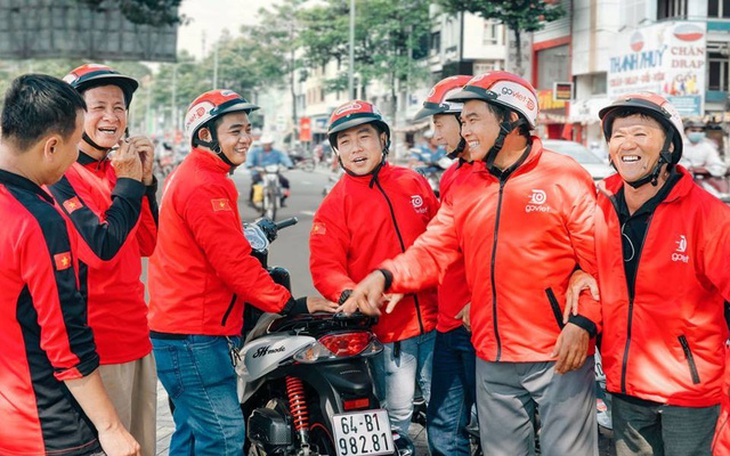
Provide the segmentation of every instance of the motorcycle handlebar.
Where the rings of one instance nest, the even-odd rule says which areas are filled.
[[[275,223],[277,230],[279,230],[287,227],[292,226],[298,223],[298,218],[296,217],[292,217],[277,222]]]

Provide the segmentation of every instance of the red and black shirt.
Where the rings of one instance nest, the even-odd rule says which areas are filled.
[[[151,352],[144,287],[140,279],[142,268],[141,258],[152,254],[156,245],[158,209],[155,197],[156,185],[146,187],[136,179],[117,178],[108,158],[98,161],[81,152],[78,161],[71,166],[60,181],[49,188],[61,211],[68,219],[78,244],[79,272],[82,293],[88,302],[89,324],[93,330],[102,365],[125,363],[140,359]]]
[[[0,427],[0,455],[36,455],[43,454],[66,455],[84,454],[100,449],[94,427],[69,393],[62,381],[80,378],[93,372],[100,365],[91,329],[87,326],[87,307],[78,289],[75,251],[64,219],[54,206],[52,198],[37,185],[18,175],[0,170],[0,215],[3,219],[3,228],[0,232],[0,366],[0,415],[4,423]]]

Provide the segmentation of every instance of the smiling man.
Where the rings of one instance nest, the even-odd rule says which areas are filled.
[[[381,262],[402,252],[422,233],[438,208],[437,200],[425,179],[413,170],[390,165],[386,160],[390,144],[390,129],[375,106],[365,101],[356,100],[338,107],[330,117],[329,140],[345,173],[324,200],[315,215],[310,236],[310,267],[314,285],[326,298],[343,303],[357,283]],[[375,333],[385,345],[384,351],[375,358],[374,372],[378,394],[388,411],[392,427],[406,438],[413,409],[414,388],[417,380],[426,401],[430,393],[431,362],[435,336],[437,298],[435,288],[406,296],[395,313],[382,317],[374,327]]]
[[[59,182],[50,187],[51,193],[70,222],[79,243],[80,283],[88,303],[89,324],[93,330],[101,365],[100,374],[124,424],[141,444],[143,456],[154,455],[156,443],[156,378],[147,323],[147,307],[144,297],[144,286],[140,279],[142,271],[142,257],[150,255],[155,247],[157,228],[156,184],[152,176],[153,144],[147,137],[138,136],[122,141],[126,131],[128,110],[138,84],[135,79],[119,73],[106,65],[86,64],[73,70],[64,78],[83,96],[88,108],[85,118],[78,158]]]
[[[682,123],[676,109],[664,98],[651,92],[624,95],[599,113],[611,160],[618,173],[601,183],[595,220],[598,273],[603,319],[602,356],[608,391],[612,393],[613,420],[617,452],[620,456],[709,454],[720,402],[725,349],[728,331],[723,312],[723,301],[730,299],[730,269],[726,266],[730,252],[730,208],[697,186],[685,168],[677,165],[683,154]]]
[[[485,453],[499,455],[534,455],[534,421],[537,403],[542,424],[540,439],[543,456],[584,456],[598,454],[593,365],[591,336],[595,334],[600,315],[598,304],[586,302],[581,315],[573,316],[567,324],[562,317],[568,280],[577,266],[591,271],[595,264],[592,219],[595,201],[595,187],[590,176],[574,159],[543,149],[540,139],[530,134],[537,124],[538,107],[535,89],[521,77],[500,70],[476,76],[446,101],[463,102],[461,133],[468,145],[473,171],[455,184],[425,233],[403,254],[380,265],[380,269],[358,284],[345,308],[359,307],[365,313],[379,313],[380,298],[384,290],[395,293],[410,292],[436,284],[463,254],[467,282],[471,290],[470,318],[473,344],[476,351],[476,393],[482,446]],[[398,313],[401,302],[392,311]]]
[[[251,247],[244,236],[238,206],[238,190],[228,174],[244,162],[252,141],[249,113],[259,108],[231,90],[213,90],[202,94],[191,103],[184,121],[192,151],[166,181],[160,212],[160,234],[156,250],[150,261],[149,276],[151,336],[160,380],[175,405],[173,415],[176,427],[170,442],[170,455],[241,456],[244,442],[245,424],[236,390],[236,375],[230,351],[239,346],[243,323],[244,302],[248,302],[264,311],[282,314],[293,311],[333,311],[337,306],[320,298],[293,299],[287,288],[275,283],[251,252]]]

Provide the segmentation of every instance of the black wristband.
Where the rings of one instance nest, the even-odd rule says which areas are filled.
[[[347,289],[343,290],[339,297],[338,302],[339,305],[343,305],[348,298],[349,298],[353,291],[352,289]]]
[[[378,269],[378,271],[382,273],[385,279],[384,287],[384,291],[388,291],[392,284],[393,280],[393,275],[389,270],[385,269]]]
[[[569,318],[569,323],[572,323],[587,331],[591,337],[596,336],[597,330],[596,324],[586,317],[581,315],[573,315],[571,314]]]

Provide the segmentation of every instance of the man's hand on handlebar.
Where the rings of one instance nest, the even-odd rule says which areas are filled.
[[[307,296],[307,308],[309,313],[324,312],[335,313],[338,308],[338,304],[334,302],[325,299],[319,296]]]
[[[357,285],[350,296],[338,310],[338,312],[353,313],[359,309],[363,314],[371,316],[377,316],[381,314],[380,309],[384,301],[385,276],[379,271],[375,271],[371,273]],[[393,310],[389,306],[388,310]]]

